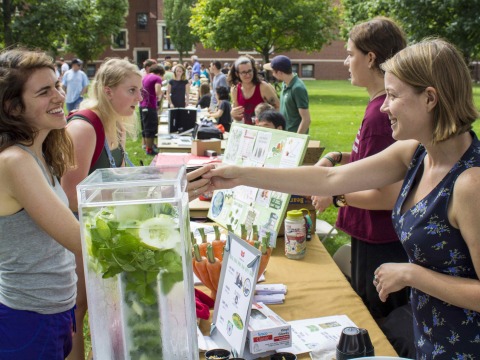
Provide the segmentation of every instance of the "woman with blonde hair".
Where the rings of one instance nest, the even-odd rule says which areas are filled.
[[[128,61],[120,59],[109,59],[102,64],[96,74],[90,90],[88,99],[82,103],[80,110],[71,117],[67,126],[67,131],[73,142],[75,157],[75,167],[70,169],[61,179],[61,184],[67,195],[71,210],[76,213],[78,209],[76,186],[91,173],[96,169],[105,168],[111,168],[125,166],[128,161],[125,151],[126,135],[134,132],[136,121],[136,107],[143,97],[142,76],[137,67]],[[79,324],[82,324],[87,308],[84,277],[79,275],[77,307],[75,314]],[[70,359],[84,359],[83,340],[83,332],[78,332],[74,338],[74,348]],[[206,181],[201,182],[189,183],[190,192],[201,194],[202,190],[206,189]],[[188,179],[190,180],[200,175],[198,171],[189,173]],[[191,190],[192,186],[198,190]]]
[[[68,198],[70,209],[76,213],[78,209],[76,186],[90,174],[97,169],[124,166],[126,157],[125,149],[127,132],[134,133],[136,121],[136,107],[142,99],[142,75],[136,66],[126,60],[113,58],[107,60],[102,64],[97,72],[90,88],[88,98],[82,102],[80,110],[70,117],[67,127],[67,131],[73,142],[75,158],[75,167],[71,168],[61,179],[61,184]],[[84,278],[79,278],[77,308],[75,313],[78,323],[82,325],[87,308]],[[83,334],[80,330],[74,337],[74,345],[70,360],[84,359],[84,345]]]
[[[168,106],[171,108],[184,108],[189,104],[190,84],[186,76],[186,70],[184,66],[179,64],[174,67],[174,78],[168,82],[167,90],[167,94]]]
[[[414,334],[417,359],[473,359],[478,356],[480,347],[478,319],[480,319],[480,245],[477,237],[480,232],[480,192],[476,191],[480,184],[480,142],[471,127],[479,115],[473,101],[472,83],[469,70],[462,55],[454,46],[440,39],[430,39],[410,46],[399,52],[381,66],[385,74],[385,88],[387,95],[381,109],[388,115],[394,138],[400,140],[376,155],[339,167],[306,166],[293,169],[223,166],[210,171],[204,178],[211,180],[215,188],[228,188],[243,185],[290,193],[330,196],[371,189],[379,189],[403,180],[400,191],[354,200],[348,205],[380,210],[393,208],[392,216],[395,230],[409,258],[409,262],[381,264],[375,271],[372,281],[382,301],[386,301],[390,295],[406,287],[410,287]]]

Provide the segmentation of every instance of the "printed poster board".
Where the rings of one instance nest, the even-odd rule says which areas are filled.
[[[248,125],[234,123],[231,127],[222,163],[244,166],[282,168],[291,168],[299,166],[303,162],[310,136],[278,130]],[[243,186],[239,186],[233,189],[219,190],[214,192],[211,205],[208,213],[208,217],[223,226],[231,225],[234,233],[240,235],[240,224],[246,224],[247,234],[251,233],[252,225],[257,225],[260,237],[265,236],[267,232],[271,232],[270,245],[275,246],[276,239],[290,198],[289,194]]]

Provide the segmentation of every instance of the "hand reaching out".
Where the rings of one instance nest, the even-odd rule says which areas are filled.
[[[193,171],[187,174],[187,182],[188,180],[187,189],[189,197],[189,201],[196,199],[200,195],[208,191],[212,191],[210,179],[206,178],[203,178],[203,174],[204,175],[214,168],[214,165],[207,165]]]

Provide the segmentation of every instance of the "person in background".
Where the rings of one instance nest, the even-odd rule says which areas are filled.
[[[283,81],[283,85],[280,100],[280,111],[286,119],[287,123],[286,130],[292,132],[303,134],[307,134],[310,126],[311,120],[309,109],[309,99],[306,87],[302,80],[292,71],[292,65],[290,59],[283,55],[279,55],[273,58],[271,62],[264,65],[263,69],[273,71],[273,76],[280,81]]]
[[[164,83],[164,85],[168,84],[168,82],[174,78],[174,74],[172,70],[171,63],[167,62],[166,62],[164,66],[165,73],[163,77]]]
[[[190,81],[191,83],[192,75],[192,67],[188,62],[184,62],[184,65],[183,65],[185,69],[186,79]]]
[[[164,58],[163,63],[164,68],[167,64],[168,63],[169,63],[171,67],[172,61],[171,57],[170,55],[166,55]]]
[[[200,76],[198,74],[194,74],[192,80],[191,86],[198,87],[200,86]]]
[[[146,59],[143,63],[143,67],[140,71],[142,75],[142,77],[146,76],[149,72],[150,67],[158,63],[157,62],[155,59]]]
[[[222,86],[228,88],[227,79],[226,75],[221,71],[221,62],[217,60],[210,63],[210,69],[212,89],[212,94],[210,106],[210,112],[215,112],[218,102],[216,95],[216,91],[218,87]]]
[[[66,71],[62,78],[62,83],[64,90],[66,93],[66,107],[68,112],[77,109],[83,100],[83,95],[87,93],[89,82],[88,78],[86,75],[81,69],[83,62],[79,59],[76,58],[71,61],[72,67],[70,70]]]
[[[471,190],[478,188],[480,181],[480,142],[471,127],[479,115],[474,103],[471,76],[463,56],[452,44],[440,39],[427,39],[400,51],[380,66],[385,73],[384,82],[387,95],[380,110],[387,114],[394,139],[399,140],[381,152],[361,160],[337,167],[307,166],[285,169],[227,166],[217,167],[202,177],[212,182],[211,190],[242,185],[288,193],[328,196],[353,193],[370,189],[383,189],[402,180],[401,190],[387,191],[370,190],[368,196],[346,197],[352,206],[381,210],[393,208],[392,217],[395,230],[408,256],[408,262],[385,262],[376,269],[371,280],[382,302],[406,287],[410,287],[416,359],[450,360],[454,358],[475,359],[479,353],[480,283],[480,248],[478,238],[479,232],[480,192]]]
[[[201,72],[201,65],[198,59],[198,56],[194,55],[192,55],[191,58],[192,63],[192,67],[190,75],[191,75],[189,79],[193,79],[194,75],[197,74],[198,76],[198,78],[200,78]]]
[[[229,132],[230,130],[232,120],[230,115],[231,109],[229,90],[227,87],[219,86],[216,95],[219,101],[216,111],[209,114],[209,117],[215,118],[218,124],[221,124],[224,128],[226,132]]]
[[[225,64],[224,62],[223,68],[222,66],[221,72],[227,76],[230,71],[230,65],[227,61]]]
[[[61,75],[62,77],[61,69],[62,63],[59,59],[58,61],[55,61],[55,73],[57,77],[61,82]]]
[[[391,19],[380,17],[354,26],[350,32],[347,47],[347,56],[344,65],[348,67],[352,85],[365,88],[369,96],[369,101],[361,124],[350,152],[330,152],[316,164],[320,166],[332,166],[351,163],[373,155],[383,150],[395,142],[392,136],[392,129],[386,113],[382,113],[380,109],[386,97],[384,81],[384,73],[380,65],[407,45],[404,33]],[[312,197],[315,208],[320,212],[330,205],[340,207],[337,220],[336,227],[351,236],[351,285],[363,301],[373,316],[381,325],[392,311],[408,304],[409,292],[407,288],[390,295],[386,302],[381,301],[371,280],[376,268],[385,262],[405,262],[409,259],[393,227],[391,219],[391,211],[367,210],[347,205],[351,195],[347,194],[333,203],[332,197]],[[409,345],[411,349],[402,350],[396,346],[397,352],[403,352],[402,356],[413,356],[414,349]],[[392,185],[398,191],[401,184]],[[399,344],[402,349],[406,346]],[[395,339],[391,342],[395,346]]]
[[[70,68],[68,64],[68,62],[67,64],[62,56],[60,59],[61,66],[60,69],[60,73],[63,78],[64,75]]]
[[[267,103],[263,102],[256,106],[254,112],[255,116],[252,119],[256,126],[257,124],[258,126],[258,119],[261,113],[268,110],[275,110],[275,108],[271,105]]]
[[[247,124],[253,124],[252,118],[254,114],[255,107],[262,102],[266,102],[274,106],[278,111],[279,105],[279,101],[277,96],[273,87],[264,81],[260,81],[258,77],[257,70],[255,66],[255,60],[250,56],[240,56],[235,62],[230,71],[228,77],[228,82],[231,87],[232,109],[231,114],[233,119],[237,121],[241,121]]]
[[[58,180],[74,162],[72,143],[65,131],[66,119],[63,111],[65,94],[55,71],[53,60],[46,53],[15,48],[0,53],[0,244],[0,354],[1,360],[38,359],[64,360],[72,349],[72,331],[82,332],[82,326],[75,327],[74,309],[77,299],[77,277],[83,277],[83,266],[79,224],[69,209],[67,199]]]
[[[142,135],[146,147],[145,151],[147,155],[153,156],[157,154],[156,148],[154,143],[155,137],[158,131],[158,112],[159,104],[163,101],[162,78],[161,78],[164,74],[164,67],[158,64],[154,64],[149,69],[149,73],[142,79],[142,83],[144,94],[142,101],[140,103],[140,107],[142,127]]]
[[[184,108],[189,102],[190,84],[186,77],[185,67],[179,64],[175,66],[174,71],[175,76],[174,79],[170,80],[167,87],[167,96],[168,104],[170,108]]]
[[[279,112],[275,110],[266,110],[259,113],[257,120],[257,126],[268,128],[280,130],[284,130],[286,126],[286,120],[284,116]]]
[[[201,64],[201,72],[200,77],[201,79],[203,75],[204,76],[210,84],[210,74],[208,68],[203,64]]]
[[[203,109],[209,107],[211,100],[210,86],[207,82],[203,82],[200,86],[198,94],[199,99],[196,105],[197,107],[199,106]]]

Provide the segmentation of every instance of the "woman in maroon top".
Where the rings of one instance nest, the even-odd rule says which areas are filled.
[[[370,98],[364,117],[353,144],[351,152],[330,152],[316,164],[320,166],[331,166],[350,163],[373,155],[385,149],[395,141],[392,137],[392,131],[387,114],[381,112],[380,108],[385,99],[384,74],[380,67],[382,63],[406,46],[406,41],[402,30],[389,18],[376,18],[370,21],[356,25],[350,32],[347,47],[347,57],[343,65],[348,66],[352,85],[366,88]],[[340,208],[338,215],[336,226],[351,236],[352,254],[351,264],[352,286],[362,299],[374,318],[378,320],[385,317],[394,309],[408,303],[408,293],[407,289],[389,295],[388,302],[381,302],[372,281],[375,269],[383,263],[390,262],[408,262],[407,256],[393,228],[391,216],[391,211],[377,210],[365,210],[352,206],[355,202],[354,196],[361,196],[361,193],[330,197],[313,197],[313,203],[317,210],[322,211],[331,204]],[[379,189],[377,197],[383,193]],[[400,183],[394,185],[400,187]]]
[[[231,68],[228,77],[228,82],[231,87],[232,108],[231,113],[232,118],[237,121],[241,121],[246,124],[254,124],[253,118],[255,107],[260,103],[265,102],[271,104],[278,111],[280,103],[273,87],[266,82],[259,79],[258,72],[255,66],[255,60],[249,56],[240,56]]]

